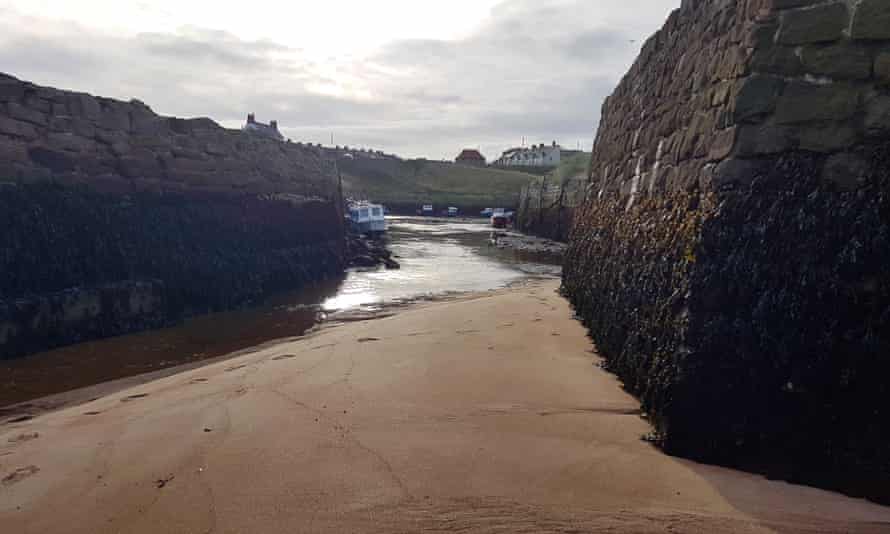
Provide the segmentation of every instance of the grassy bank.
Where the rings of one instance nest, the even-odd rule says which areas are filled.
[[[546,176],[549,183],[558,184],[564,184],[569,180],[577,178],[586,179],[588,173],[591,156],[591,152],[582,152],[567,158],[563,159],[558,167]]]
[[[468,214],[487,207],[515,207],[518,203],[520,190],[533,176],[525,173],[488,168],[478,168],[425,160],[363,159],[340,159],[339,163],[342,174],[345,194],[384,203],[396,212],[412,212],[422,204],[433,204],[437,210],[450,206],[457,206]]]

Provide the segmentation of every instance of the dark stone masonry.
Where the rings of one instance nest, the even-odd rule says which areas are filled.
[[[14,357],[69,343],[162,326],[192,314],[232,308],[255,302],[272,292],[297,289],[340,274],[345,264],[342,215],[333,163],[316,147],[299,146],[222,128],[209,119],[182,119],[158,116],[139,101],[124,102],[42,87],[0,74],[0,270],[0,359]]]
[[[583,175],[573,176],[563,181],[557,181],[551,176],[535,177],[521,190],[515,225],[517,229],[525,233],[563,242],[567,242],[577,206],[583,201],[587,179]]]
[[[890,4],[884,0],[687,0],[642,48],[640,56],[605,105],[594,148],[586,199],[576,211],[562,284],[608,365],[639,398],[657,431],[653,438],[670,453],[716,463],[742,467],[796,482],[814,484],[890,503],[890,191]]]

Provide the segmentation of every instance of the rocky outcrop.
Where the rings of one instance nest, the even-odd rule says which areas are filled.
[[[564,287],[609,365],[641,400],[657,430],[655,439],[671,453],[755,469],[796,481],[822,485],[890,502],[890,412],[885,408],[890,370],[890,150],[890,5],[882,0],[686,0],[641,50],[640,56],[605,105],[594,148],[585,202],[577,213],[564,270]]]
[[[295,289],[341,273],[345,260],[342,214],[333,163],[322,156],[319,148],[286,143],[223,128],[208,119],[181,119],[158,116],[140,101],[124,102],[46,88],[0,75],[0,221],[5,229],[0,235],[0,336],[0,359],[72,342],[158,326],[190,314],[242,306],[275,291]]]
[[[400,264],[393,258],[393,254],[388,248],[388,238],[384,236],[368,236],[349,231],[346,240],[347,266],[359,268],[377,268],[382,266],[389,270],[400,269]]]

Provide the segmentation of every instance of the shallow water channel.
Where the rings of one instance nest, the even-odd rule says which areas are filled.
[[[497,248],[489,245],[490,226],[483,220],[427,219],[412,217],[394,217],[389,219],[390,248],[402,266],[399,270],[371,269],[350,270],[344,277],[293,293],[273,296],[258,307],[194,317],[177,326],[69,346],[11,361],[0,362],[0,407],[112,380],[194,363],[258,345],[271,340],[298,336],[323,321],[347,316],[352,312],[374,312],[420,299],[442,297],[454,294],[495,289],[536,277],[559,276],[559,257]]]

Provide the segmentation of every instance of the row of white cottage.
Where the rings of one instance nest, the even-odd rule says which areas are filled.
[[[554,141],[550,146],[544,144],[513,148],[509,149],[502,154],[500,158],[495,161],[492,165],[506,167],[516,166],[531,167],[554,167],[559,165],[561,160],[562,150],[561,146]]]

